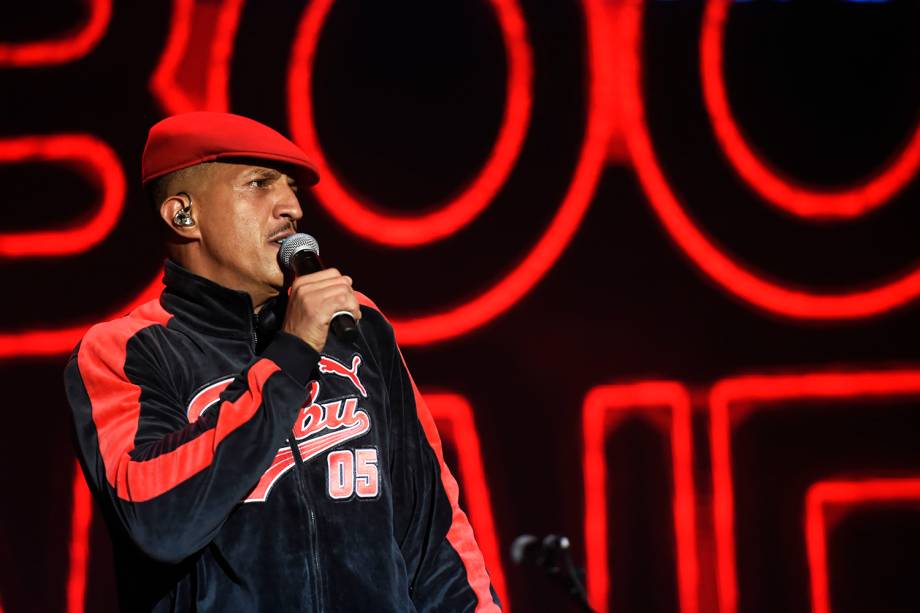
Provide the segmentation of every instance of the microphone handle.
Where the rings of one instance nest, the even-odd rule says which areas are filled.
[[[290,265],[295,277],[298,277],[317,272],[325,268],[316,252],[304,249],[295,253],[291,256]]]
[[[356,340],[357,336],[357,322],[350,312],[340,312],[334,315],[331,321],[330,326],[334,335],[341,340],[350,343]]]
[[[301,276],[319,271],[325,268],[316,252],[305,249],[296,253],[292,256],[290,264],[295,276]],[[333,334],[342,341],[352,343],[357,337],[357,323],[351,313],[343,311],[334,314],[330,324]]]

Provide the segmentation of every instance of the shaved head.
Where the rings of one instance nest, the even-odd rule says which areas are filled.
[[[175,171],[152,181],[147,186],[148,197],[157,214],[163,201],[179,192],[186,192],[193,191],[207,181],[213,167],[214,162],[206,162]]]

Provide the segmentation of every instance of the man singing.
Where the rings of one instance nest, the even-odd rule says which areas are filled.
[[[189,113],[168,118],[151,127],[142,162],[143,182],[169,232],[163,295],[122,318],[91,327],[74,351],[64,375],[74,419],[78,452],[86,479],[105,516],[114,545],[120,602],[125,611],[498,611],[497,600],[467,518],[458,505],[458,487],[443,461],[435,425],[403,362],[390,325],[368,299],[352,289],[352,280],[332,268],[295,278],[287,288],[278,260],[279,243],[294,233],[302,214],[297,192],[318,182],[316,169],[299,148],[276,131],[242,116],[219,113]],[[345,311],[358,321],[358,336],[350,341],[330,332],[332,315]]]

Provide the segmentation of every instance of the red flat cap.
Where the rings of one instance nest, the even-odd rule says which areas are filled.
[[[151,127],[142,157],[142,182],[145,186],[150,181],[175,171],[201,163],[230,158],[248,158],[269,160],[292,165],[303,171],[298,180],[306,186],[315,185],[319,179],[316,167],[299,147],[278,132],[254,120],[236,114],[211,112],[192,112],[172,116],[162,120]]]

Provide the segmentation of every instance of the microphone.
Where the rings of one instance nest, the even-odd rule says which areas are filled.
[[[298,277],[320,271],[325,268],[320,260],[318,243],[314,237],[305,233],[296,233],[281,241],[278,258],[283,270],[291,273],[294,277]],[[357,338],[357,326],[353,315],[347,311],[339,311],[333,314],[330,326],[336,337],[343,341],[351,342]]]
[[[576,568],[571,556],[571,543],[566,536],[551,534],[542,539],[530,534],[523,534],[514,539],[510,548],[511,560],[518,565],[531,565],[543,569],[547,575],[557,580],[560,584],[579,605],[582,610],[590,613],[594,613],[588,602],[581,569]]]
[[[530,534],[522,534],[513,541],[510,548],[511,559],[516,564],[531,564],[541,567],[551,567],[560,553],[569,548],[570,544],[568,537],[550,534],[541,540]]]

